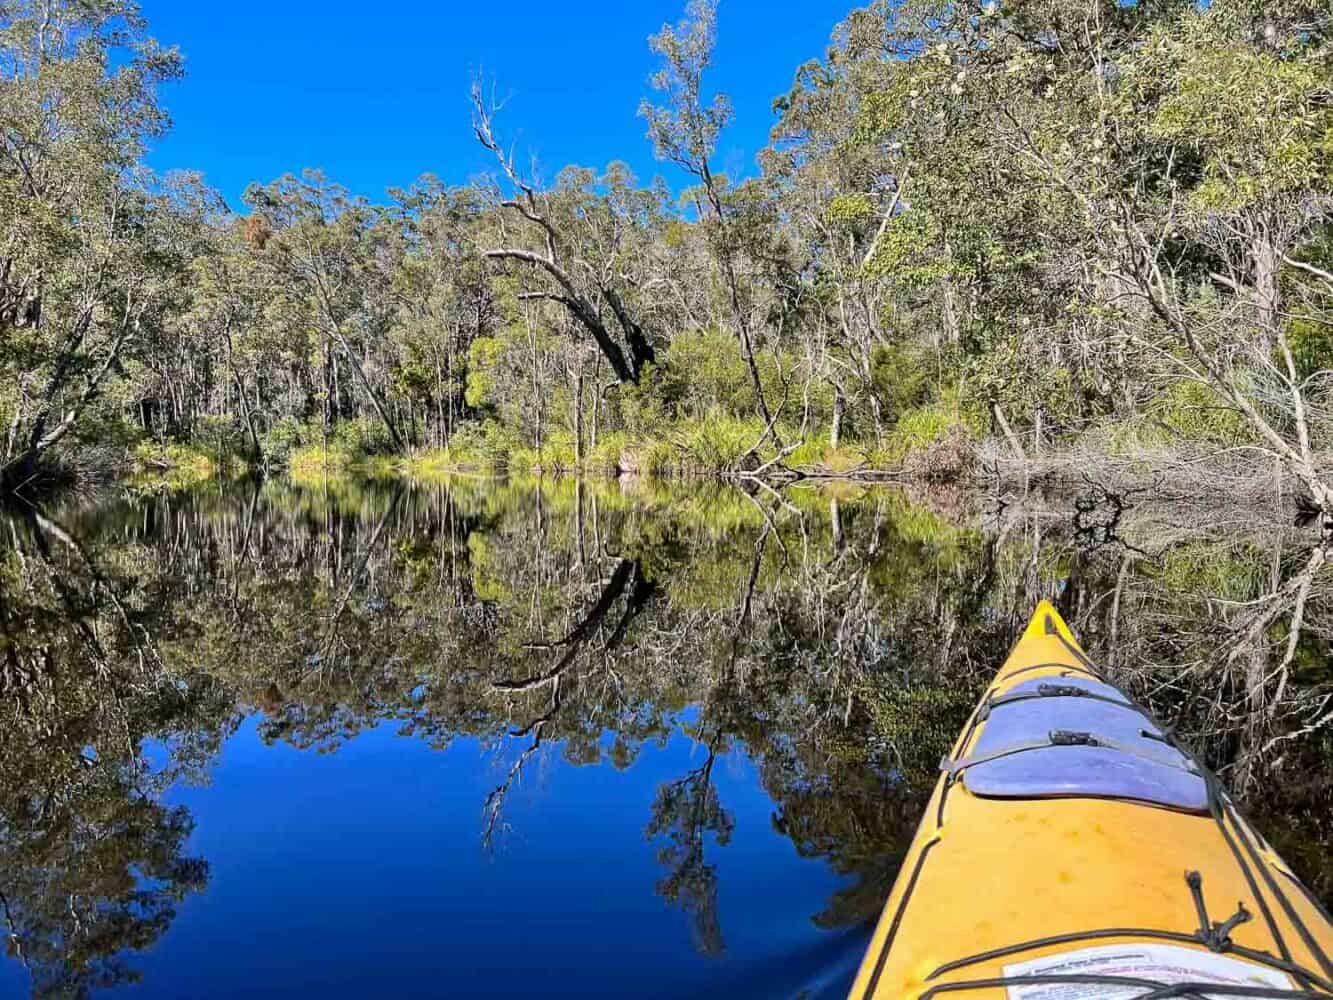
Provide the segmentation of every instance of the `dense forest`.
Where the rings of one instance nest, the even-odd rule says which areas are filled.
[[[455,187],[429,176],[373,205],[313,171],[252,185],[237,212],[195,175],[153,176],[143,156],[171,124],[157,90],[183,72],[180,53],[160,46],[129,0],[17,0],[0,7],[0,400],[3,481],[14,490],[45,474],[207,461],[213,465],[387,465],[641,472],[855,473],[876,468],[945,479],[964,475],[981,460],[1029,463],[1070,448],[1155,463],[1170,455],[1245,454],[1296,479],[1317,510],[1328,497],[1320,457],[1329,431],[1328,374],[1333,365],[1333,83],[1330,12],[1323,0],[988,0],[883,0],[848,13],[821,59],[797,67],[753,176],[736,181],[715,170],[715,149],[732,113],[707,77],[719,23],[714,0],[692,0],[683,20],[647,40],[660,65],[640,109],[655,154],[693,179],[684,191],[634,177],[619,161],[536,177],[482,80],[473,89],[475,139],[494,155],[492,175]]]

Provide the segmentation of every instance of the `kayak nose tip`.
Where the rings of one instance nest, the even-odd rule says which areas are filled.
[[[1068,625],[1052,603],[1044,598],[1038,603],[1021,639],[1039,638],[1054,635],[1059,635],[1070,643],[1077,646],[1077,640]]]

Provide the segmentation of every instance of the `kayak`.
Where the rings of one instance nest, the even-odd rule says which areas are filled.
[[[1096,667],[1052,605],[1043,602],[941,765],[941,776],[883,911],[850,994],[856,1000],[949,997],[1018,1000],[1191,997],[1327,997],[1333,994],[1333,920],[1287,865],[1243,818],[1214,775]]]

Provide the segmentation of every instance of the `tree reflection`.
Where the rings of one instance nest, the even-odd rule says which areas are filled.
[[[709,834],[718,847],[726,847],[734,829],[734,818],[722,806],[712,777],[718,751],[708,745],[706,759],[701,766],[659,787],[646,833],[649,838],[664,838],[667,842],[658,849],[657,859],[668,871],[657,883],[657,892],[667,901],[679,904],[690,916],[694,941],[698,950],[707,955],[721,955],[725,949],[718,906],[717,865],[708,863],[705,851],[706,839]]]
[[[184,853],[193,822],[184,809],[166,807],[157,799],[160,790],[207,759],[231,716],[231,702],[211,680],[167,677],[153,644],[152,582],[101,562],[54,519],[30,511],[7,524],[10,545],[0,551],[0,620],[4,665],[0,678],[0,851],[0,898],[9,955],[29,969],[35,996],[75,997],[138,978],[124,954],[148,947],[167,929],[181,900],[207,884],[207,864]],[[148,739],[173,740],[177,750],[168,766],[153,770],[142,749]]]
[[[1327,642],[1333,635],[1333,601],[1296,536],[1273,527],[1218,538],[1198,516],[1168,531],[1143,504],[1118,508],[1114,531],[1083,537],[1069,506],[1011,505],[984,519],[940,511],[895,492],[834,487],[753,494],[709,485],[460,481],[425,490],[336,482],[310,492],[272,482],[221,492],[123,498],[5,519],[0,577],[0,900],[13,958],[28,964],[38,993],[71,996],[133,977],[126,956],[159,938],[181,899],[205,884],[206,865],[185,855],[190,817],[161,805],[161,792],[180,777],[205,772],[226,734],[254,711],[262,739],[327,753],[386,722],[438,749],[466,736],[495,749],[502,761],[495,786],[481,806],[480,839],[490,846],[507,827],[505,804],[539,756],[627,769],[644,749],[683,734],[697,745],[690,770],[660,785],[645,828],[663,870],[656,891],[685,912],[701,952],[724,951],[718,884],[735,824],[714,779],[729,754],[746,754],[773,803],[772,825],[805,857],[824,860],[846,883],[812,919],[822,928],[858,926],[876,917],[916,825],[940,758],[1037,598],[1056,595],[1098,655],[1248,791],[1253,808],[1285,817],[1272,838],[1325,899],[1333,895],[1333,833],[1326,824],[1330,766]]]

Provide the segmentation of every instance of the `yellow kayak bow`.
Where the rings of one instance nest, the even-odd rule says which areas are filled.
[[[1216,779],[1141,708],[1105,680],[1051,604],[1043,602],[954,746],[880,919],[850,995],[854,1000],[959,997],[980,1000],[1080,1000],[1084,998],[1245,997],[1325,997],[1333,995],[1333,922],[1286,864],[1243,818]]]

